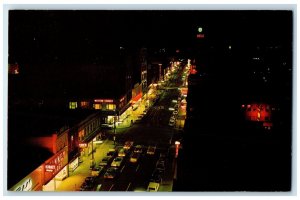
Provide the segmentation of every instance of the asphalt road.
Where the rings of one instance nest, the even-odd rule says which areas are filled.
[[[127,154],[122,165],[118,168],[119,174],[113,179],[105,179],[103,175],[107,169],[104,169],[102,173],[97,178],[94,189],[95,190],[97,185],[101,184],[101,188],[100,191],[133,191],[137,190],[142,191],[146,191],[148,185],[152,174],[155,168],[156,163],[161,153],[167,153],[171,158],[173,154],[169,152],[174,151],[172,143],[174,134],[178,131],[168,125],[172,113],[169,109],[169,107],[173,106],[172,100],[177,100],[180,91],[175,87],[179,87],[182,84],[180,75],[175,75],[173,79],[165,84],[166,89],[160,90],[160,93],[154,103],[143,116],[139,122],[133,124],[130,128],[125,128],[117,133],[116,138],[117,145],[123,146],[126,141],[134,141],[134,146],[139,145],[143,145],[143,152],[137,163],[130,163],[130,155],[133,149],[133,147]],[[164,179],[172,177],[172,159],[167,159],[168,161]],[[154,155],[149,155],[146,153],[149,145],[153,145],[156,146],[156,151]],[[112,134],[113,130],[108,132]]]

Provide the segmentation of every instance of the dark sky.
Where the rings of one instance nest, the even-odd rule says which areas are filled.
[[[161,47],[176,46],[191,46],[194,42],[197,31],[197,27],[201,26],[208,39],[218,41],[231,40],[235,40],[248,43],[266,41],[286,42],[291,37],[292,15],[292,11],[157,11],[159,10],[151,11],[119,11],[78,11],[53,11],[13,10],[9,12],[9,48],[10,62],[35,62],[40,59],[46,61],[56,60],[62,57],[67,58],[68,61],[72,61],[75,55],[97,54],[98,52],[105,51],[111,47],[130,46],[138,47],[143,46]]]

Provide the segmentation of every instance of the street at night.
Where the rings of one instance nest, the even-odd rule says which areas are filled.
[[[34,10],[10,9],[8,13],[8,55],[7,178],[6,191],[43,191],[107,193],[120,192],[291,192],[293,176],[293,115],[293,48],[294,10],[185,10]]]

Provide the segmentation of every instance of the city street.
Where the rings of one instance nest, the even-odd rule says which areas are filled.
[[[97,144],[94,154],[96,165],[104,158],[110,149],[119,148],[123,146],[126,141],[134,141],[134,146],[142,145],[143,149],[140,157],[137,163],[131,163],[129,160],[132,149],[127,152],[122,165],[118,169],[118,175],[113,179],[107,179],[103,176],[108,167],[105,167],[96,179],[92,189],[88,191],[95,191],[100,184],[99,191],[146,191],[152,174],[159,159],[161,154],[166,154],[165,174],[163,174],[161,183],[158,191],[172,191],[174,173],[176,168],[174,143],[179,134],[179,129],[168,125],[172,112],[169,108],[174,106],[174,102],[180,95],[178,88],[181,84],[181,76],[175,74],[172,80],[165,83],[166,87],[172,86],[172,88],[160,90],[155,89],[151,90],[151,95],[147,95],[141,100],[137,109],[133,110],[131,115],[114,129],[105,131],[108,138],[101,144]],[[69,177],[62,181],[56,181],[57,191],[79,191],[81,186],[84,182],[85,178],[91,176],[90,163],[91,155],[83,159],[83,161],[74,172],[70,172]],[[154,155],[147,155],[147,149],[149,145],[157,147]]]

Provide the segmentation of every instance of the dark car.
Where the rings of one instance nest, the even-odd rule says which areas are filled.
[[[111,162],[113,158],[112,156],[108,156],[104,157],[100,162],[99,165],[102,166],[108,166]]]
[[[93,187],[95,182],[95,177],[87,177],[83,183],[80,188],[81,191],[87,191],[92,190]]]
[[[117,154],[117,150],[115,149],[109,149],[108,154],[107,152],[107,156],[112,156],[112,157],[116,155]]]
[[[152,175],[150,181],[151,182],[161,183],[162,182],[162,178],[163,174],[161,173],[156,173]]]
[[[130,161],[131,163],[135,163],[138,162],[138,161],[140,157],[140,153],[137,153],[133,152],[130,157]]]
[[[141,145],[137,145],[134,150],[134,153],[142,153],[142,149],[143,150]]]
[[[98,167],[94,167],[91,172],[91,175],[94,176],[99,176],[103,170],[105,168],[102,166],[96,166]]]
[[[118,169],[114,167],[109,167],[111,168],[108,168],[104,175],[104,178],[107,179],[114,179],[118,174]]]

